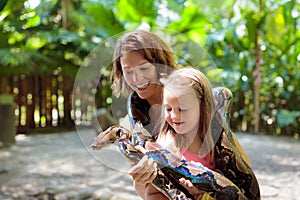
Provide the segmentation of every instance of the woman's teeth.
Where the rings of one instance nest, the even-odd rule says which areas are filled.
[[[151,82],[146,82],[148,83],[145,83],[141,85],[136,85],[137,88],[142,89],[147,87],[150,83]]]

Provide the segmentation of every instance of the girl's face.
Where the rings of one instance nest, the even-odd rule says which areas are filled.
[[[197,133],[199,123],[200,111],[199,105],[199,101],[195,94],[194,94],[192,90],[187,88],[185,91],[180,92],[180,94],[177,94],[165,88],[163,94],[163,102],[165,113],[165,119],[170,126],[174,129],[177,134],[186,134],[191,137],[195,137]]]
[[[120,59],[120,60],[125,80],[130,87],[138,94],[140,98],[145,99],[147,100],[152,98],[159,94],[158,91],[161,90],[161,86],[159,83],[157,74],[156,67],[147,61],[142,55],[137,52],[131,52],[124,54]]]

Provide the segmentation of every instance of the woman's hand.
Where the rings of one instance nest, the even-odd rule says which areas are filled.
[[[169,198],[167,197],[162,193],[158,190],[151,184],[150,185],[157,175],[157,165],[153,160],[153,159],[145,155],[137,164],[130,169],[129,174],[133,177],[134,183],[135,188],[137,192],[142,198],[142,199],[149,200],[158,200],[156,199],[163,200],[168,200]]]
[[[150,183],[154,180],[157,175],[157,169],[156,171],[157,166],[153,159],[148,157],[146,154],[140,161],[129,170],[129,175],[131,175],[135,183],[142,184]]]
[[[180,178],[179,180],[180,184],[186,188],[190,193],[191,194],[193,195],[195,199],[201,199],[201,198],[205,192],[201,190],[194,186],[192,182],[191,181],[184,178]]]

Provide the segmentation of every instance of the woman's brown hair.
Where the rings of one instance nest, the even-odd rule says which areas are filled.
[[[122,37],[118,40],[115,48],[111,78],[113,93],[118,97],[122,93],[126,94],[129,90],[129,87],[125,81],[123,77],[123,73],[121,64],[120,60],[122,56],[126,53],[130,52],[135,51],[139,53],[148,61],[152,64],[156,66],[158,77],[159,78],[170,73],[175,67],[175,63],[173,55],[170,49],[166,43],[156,35],[153,33],[141,30],[136,30],[127,33]]]

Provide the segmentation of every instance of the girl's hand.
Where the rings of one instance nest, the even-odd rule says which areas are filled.
[[[134,181],[135,182],[141,184],[151,183],[155,178],[157,176],[157,172],[156,170],[157,166],[153,159],[145,155],[140,161],[129,170],[129,175],[131,175]]]
[[[180,184],[184,186],[194,197],[196,199],[201,199],[201,198],[205,192],[201,190],[194,186],[192,182],[191,181],[184,178],[180,178],[179,180]]]

